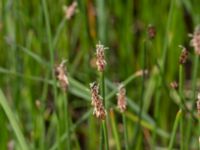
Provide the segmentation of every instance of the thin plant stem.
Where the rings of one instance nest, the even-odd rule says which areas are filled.
[[[105,143],[105,149],[108,150],[109,150],[108,136],[107,126],[106,121],[107,120],[103,120],[102,122],[103,128],[104,137]]]
[[[125,146],[125,150],[129,150],[128,139],[127,125],[126,121],[126,117],[124,113],[122,114],[123,120],[124,134]]]
[[[44,15],[46,28],[48,43],[48,47],[50,55],[50,62],[51,66],[50,64],[51,68],[50,66],[51,73],[53,80],[53,89],[54,101],[57,97],[57,88],[55,75],[53,70],[54,66],[54,51],[52,43],[52,37],[50,25],[50,22],[48,10],[46,0],[42,0],[42,6],[44,11]],[[57,120],[57,127],[59,130],[59,120]],[[60,141],[60,135],[58,135],[57,140]],[[59,141],[59,143],[59,149],[61,146]],[[55,115],[57,116],[57,114],[55,111]]]
[[[177,130],[178,126],[179,123],[182,115],[182,110],[180,109],[176,115],[175,121],[173,127],[173,128],[170,140],[168,147],[168,150],[172,150],[173,145],[174,143]]]
[[[157,89],[158,87],[158,91],[156,95],[155,109],[154,112],[156,120],[156,123],[153,134],[153,138],[152,145],[153,149],[155,148],[156,140],[157,127],[159,115],[159,108],[161,93],[162,79],[163,81],[164,77],[163,75],[164,75],[166,59],[167,55],[167,48],[169,43],[168,34],[172,20],[172,16],[174,8],[174,2],[175,4],[174,0],[171,0],[170,3],[170,7],[168,16],[167,25],[165,33],[165,35],[163,47],[162,59],[161,66],[160,74],[161,78],[160,76],[157,83],[158,83]]]
[[[120,146],[121,148],[120,144],[119,137],[116,124],[114,111],[112,109],[110,112],[110,117],[111,121],[112,129],[113,132],[116,145],[116,149],[119,150],[121,150]]]
[[[199,56],[197,55],[195,55],[194,62],[194,66],[192,76],[192,93],[193,91],[192,98],[192,105],[193,103],[192,107],[193,106],[195,102],[196,92],[196,85],[198,70]],[[186,143],[185,146],[186,144],[189,148],[189,140],[191,135],[193,120],[189,121],[188,121],[186,133],[185,140],[186,138],[185,143]],[[194,112],[195,109],[191,110]]]
[[[139,116],[139,120],[137,125],[136,128],[135,135],[134,139],[136,139],[133,141],[136,141],[137,138],[138,140],[137,140],[138,142],[136,143],[139,143],[139,140],[138,135],[140,132],[141,128],[141,124],[142,116],[143,108],[144,92],[145,76],[145,74],[142,75],[141,86],[141,93],[140,97],[139,108],[140,108],[138,116]],[[142,54],[142,69],[145,70],[146,58],[146,41],[144,41],[144,46]]]
[[[9,121],[11,126],[12,126],[14,132],[19,143],[20,147],[23,150],[27,150],[31,148],[27,145],[27,143],[25,137],[22,132],[19,126],[19,124],[16,119],[15,116],[15,115],[12,111],[8,104],[8,102],[3,93],[1,89],[0,90],[0,105],[8,118]]]
[[[63,99],[63,103],[64,109],[63,107],[64,115],[64,119],[65,117],[64,121],[65,123],[66,133],[68,134],[67,137],[68,135],[68,140],[66,141],[67,145],[67,150],[71,150],[71,146],[70,135],[70,121],[69,117],[70,119],[69,114],[69,109],[68,98],[68,94],[65,92],[63,92],[64,98]]]
[[[181,63],[179,66],[179,93],[181,101],[180,108],[180,109],[183,108],[184,105],[185,107],[184,103],[185,105],[184,101],[183,86],[183,81],[184,83],[183,79],[184,81],[183,76],[183,66]],[[184,136],[183,121],[184,117],[182,114],[180,120],[180,125],[181,139],[181,145],[180,143],[181,150],[184,150],[184,138],[185,140]]]
[[[105,149],[108,150],[109,150],[108,136],[107,125],[106,121],[107,122],[106,118],[105,117],[105,120],[102,121],[103,130],[103,134],[105,143]],[[105,83],[104,76],[104,72],[101,72],[101,78],[100,76],[101,82],[101,94],[103,99],[103,103],[106,110],[106,106],[105,93]]]
[[[156,93],[155,104],[154,114],[155,120],[155,126],[153,132],[152,145],[152,149],[155,149],[157,136],[157,132],[158,124],[159,116],[160,112],[159,114],[160,99],[161,94],[159,91],[157,95]],[[158,90],[160,87],[158,87],[162,84],[160,84],[161,80],[160,76],[158,79],[159,81],[157,86]]]
[[[103,125],[101,125],[100,134],[100,150],[104,150],[104,147],[103,149],[104,145],[104,134]]]

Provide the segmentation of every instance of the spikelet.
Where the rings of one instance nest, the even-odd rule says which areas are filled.
[[[199,55],[200,55],[200,27],[199,26],[195,28],[195,32],[194,32],[192,36],[191,34],[192,39],[191,42],[191,46],[193,46],[196,54]]]
[[[65,68],[65,64],[66,62],[67,61],[63,60],[60,65],[56,67],[55,72],[56,77],[59,82],[59,84],[62,90],[63,89],[65,92],[68,87],[69,83],[68,78],[65,72],[66,72]]]
[[[91,83],[90,83],[91,99],[92,100],[91,104],[94,108],[93,114],[99,119],[104,120],[106,116],[106,111],[103,105],[101,96],[99,94],[99,85],[95,82]]]
[[[176,81],[172,81],[170,84],[170,87],[173,89],[177,89],[178,87],[178,83]]]
[[[149,25],[147,29],[147,33],[149,38],[151,39],[155,38],[156,34],[156,30],[155,26],[151,25]]]
[[[197,110],[200,117],[200,93],[198,93],[197,100],[196,105],[197,103]]]
[[[98,71],[103,72],[105,69],[106,64],[104,50],[107,49],[103,46],[105,45],[103,45],[99,42],[100,43],[96,45],[96,63]]]
[[[71,5],[67,7],[68,6],[64,6],[63,9],[64,10],[66,19],[69,20],[73,17],[71,16],[75,16],[73,15],[75,14],[77,7],[78,4],[75,0]]]
[[[126,109],[126,89],[125,89],[123,84],[120,84],[118,88],[117,99],[117,104],[120,111],[122,114]]]
[[[182,48],[182,51],[179,58],[179,63],[181,64],[185,64],[188,58],[189,53],[188,52],[186,48],[180,45],[179,47]]]

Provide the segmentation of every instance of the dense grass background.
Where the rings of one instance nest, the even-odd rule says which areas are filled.
[[[127,92],[128,108],[125,114],[127,120],[128,142],[130,149],[166,149],[172,144],[174,149],[198,149],[198,138],[200,131],[196,114],[196,108],[194,104],[199,87],[198,57],[190,45],[190,39],[187,33],[192,33],[200,21],[200,0],[194,0],[87,0],[78,0],[78,10],[72,19],[66,20],[62,9],[64,5],[70,5],[72,1],[66,0],[36,0],[32,1],[22,0],[1,0],[0,5],[0,91],[0,149],[5,150],[10,145],[14,144],[14,149],[52,149],[65,149],[70,136],[71,149],[99,149],[100,141],[100,121],[93,116],[89,88],[89,83],[99,79],[94,63],[95,45],[99,42],[110,48],[106,52],[107,65],[105,73],[106,83],[106,99],[109,104],[107,110],[108,115],[107,122],[110,149],[123,149],[125,145],[121,115],[116,109],[116,95],[108,96],[116,87],[115,83],[128,80],[126,87]],[[62,59],[67,59],[67,67],[70,83],[67,96],[70,120],[70,134],[66,133],[65,124],[66,109],[63,104],[63,92],[57,88],[51,73],[56,65],[60,63]],[[185,45],[190,52],[188,61],[183,67],[183,92],[179,92],[169,87],[170,82],[175,80],[179,83],[179,57],[181,50],[178,45]],[[157,35],[154,39],[150,40],[147,35],[148,24],[155,26]],[[146,77],[137,77],[133,74],[140,69],[148,69],[149,73]],[[180,97],[184,96],[185,104],[195,116],[190,113],[182,107]],[[110,108],[115,109],[110,114]]]

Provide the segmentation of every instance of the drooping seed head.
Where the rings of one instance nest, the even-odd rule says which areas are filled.
[[[68,78],[65,72],[66,72],[65,65],[66,61],[64,60],[63,60],[60,65],[56,67],[55,72],[56,77],[59,82],[60,87],[65,91],[68,87],[69,83]]]
[[[118,88],[117,99],[117,104],[120,111],[121,112],[123,113],[126,109],[126,104],[127,106],[126,101],[126,89],[125,89],[123,84],[120,84]]]
[[[107,49],[103,46],[105,45],[103,45],[99,42],[100,43],[96,45],[96,56],[97,60],[96,58],[96,63],[98,71],[103,72],[105,69],[106,64],[104,50]]]

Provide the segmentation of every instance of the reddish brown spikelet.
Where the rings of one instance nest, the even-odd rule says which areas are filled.
[[[182,51],[179,58],[179,63],[181,64],[185,64],[188,58],[189,53],[188,52],[186,48],[182,46],[178,46],[182,48]]]
[[[96,63],[98,71],[103,72],[105,69],[106,64],[104,51],[106,48],[102,45],[101,45],[99,41],[99,44],[96,45],[96,56],[97,58]]]
[[[200,55],[200,27],[197,27],[195,30],[194,34],[192,35],[191,46],[193,46],[196,54],[199,55]]]
[[[64,7],[65,15],[66,19],[68,20],[72,18],[72,15],[73,17],[76,11],[77,7],[77,5],[78,5],[76,1],[74,1],[70,6],[66,7],[67,6]]]
[[[126,109],[126,89],[125,89],[123,84],[120,84],[118,88],[117,99],[118,109],[119,107],[120,112],[124,112]]]
[[[56,77],[59,82],[60,87],[65,91],[68,87],[69,83],[68,78],[65,72],[66,72],[65,66],[65,62],[67,61],[63,60],[65,61],[62,61],[60,65],[56,67],[55,71]]]
[[[200,114],[200,93],[198,93],[197,100],[196,105],[197,103],[197,109],[199,116]]]
[[[170,87],[174,89],[177,89],[178,87],[178,83],[175,81],[174,81],[170,83]]]
[[[103,105],[102,100],[102,99],[99,94],[99,85],[95,82],[94,82],[90,84],[91,96],[92,101],[91,104],[94,108],[93,114],[99,119],[104,120],[106,116],[106,111]]]
[[[152,39],[156,36],[156,28],[154,26],[150,25],[149,24],[147,31],[149,38]]]

